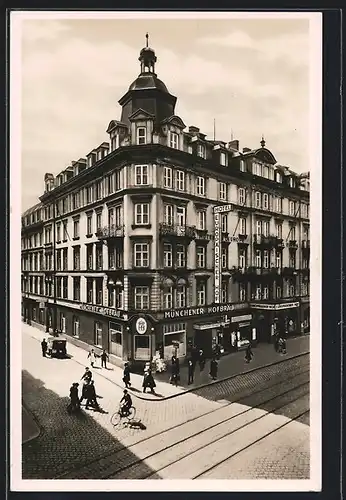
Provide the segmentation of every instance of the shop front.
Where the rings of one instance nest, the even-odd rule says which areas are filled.
[[[276,334],[287,336],[295,335],[300,333],[300,304],[297,300],[296,302],[264,303],[252,303],[251,308],[253,311],[254,321],[256,328],[258,342],[272,342],[273,338]]]
[[[87,344],[99,351],[105,349],[116,363],[121,365],[123,359],[127,359],[128,346],[126,332],[127,319],[127,314],[122,311],[116,309],[84,303],[78,304],[64,303],[62,300],[57,305],[57,327],[59,332],[70,337],[72,343],[79,345],[82,343]]]
[[[251,338],[252,334],[252,317],[248,314],[249,304],[245,303],[237,304],[216,304],[200,307],[194,307],[165,311],[158,314],[159,323],[156,328],[156,349],[159,350],[161,345],[163,353],[165,359],[170,359],[173,353],[182,359],[187,357],[193,346],[204,351],[206,357],[210,358],[213,354],[213,349],[216,344],[223,346],[225,351],[229,352],[237,349],[241,339],[246,338]],[[232,332],[234,332],[236,339],[234,348],[232,345]],[[239,317],[238,321],[232,319]]]
[[[128,335],[128,346],[127,359],[131,362],[132,366],[137,366],[141,367],[155,356],[156,352],[156,327],[155,329],[156,321],[150,314],[135,314],[129,318],[127,329]]]
[[[301,298],[301,303],[300,307],[301,311],[300,313],[301,329],[301,334],[305,334],[310,332],[310,302],[309,297],[305,297]]]
[[[29,324],[34,323],[38,325],[45,325],[46,318],[45,307],[46,305],[42,298],[38,298],[24,297],[22,301],[22,313],[23,321]]]

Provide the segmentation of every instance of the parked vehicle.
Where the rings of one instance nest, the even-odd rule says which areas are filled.
[[[66,339],[63,339],[54,337],[50,337],[47,339],[48,349],[48,353],[53,359],[53,357],[58,358],[65,358],[67,355],[67,350],[66,346],[67,342]]]

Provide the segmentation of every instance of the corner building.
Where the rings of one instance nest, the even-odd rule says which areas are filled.
[[[309,174],[298,175],[286,166],[281,166],[262,140],[256,149],[240,148],[237,140],[226,142],[210,140],[195,126],[188,127],[175,112],[176,99],[155,73],[156,53],[147,46],[140,51],[140,74],[119,102],[122,107],[120,121],[112,119],[107,127],[108,140],[55,176],[49,172],[44,177],[45,189],[39,203],[22,215],[22,313],[25,321],[42,326],[47,332],[56,329],[70,336],[72,342],[108,349],[114,363],[121,365],[126,360],[141,362],[148,360],[162,345],[165,357],[171,357],[174,347],[183,359],[192,344],[202,347],[209,356],[214,342],[223,343],[226,352],[241,346],[243,338],[256,342],[269,342],[277,327],[290,336],[309,330]],[[215,222],[213,209],[217,206],[226,206],[220,218],[221,241],[217,264],[220,268],[219,301],[215,303],[214,275]]]

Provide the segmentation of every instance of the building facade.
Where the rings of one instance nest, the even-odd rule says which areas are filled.
[[[184,358],[193,343],[210,354],[214,343],[222,343],[226,351],[240,347],[242,339],[268,343],[278,327],[287,334],[300,334],[309,329],[309,174],[299,175],[279,164],[262,139],[257,149],[240,148],[237,140],[226,142],[210,140],[195,126],[187,127],[175,111],[176,99],[155,73],[156,56],[152,49],[145,47],[140,54],[141,73],[118,103],[122,106],[120,121],[112,120],[107,127],[108,140],[55,176],[47,172],[44,179],[45,189],[39,203],[22,215],[22,313],[25,321],[44,325],[47,332],[56,329],[80,342],[107,349],[115,362],[148,360],[160,348],[168,358],[174,347],[180,357]],[[220,215],[221,246],[218,250],[220,280],[217,302],[215,286],[215,207],[226,207]]]

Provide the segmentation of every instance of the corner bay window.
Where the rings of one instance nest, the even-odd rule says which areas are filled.
[[[197,262],[197,268],[205,268],[206,262],[206,248],[203,246],[199,246],[196,248]]]
[[[168,167],[164,167],[164,187],[167,188],[171,188],[173,187],[172,178],[172,168]]]
[[[149,205],[150,204],[146,203],[135,204],[135,224],[138,225],[145,225],[149,224]]]
[[[136,185],[148,185],[148,165],[136,165],[135,168],[135,173],[136,177],[135,181]]]
[[[183,171],[177,170],[176,175],[176,186],[177,190],[182,191],[186,190],[185,189],[185,172]]]
[[[164,246],[164,267],[172,267],[172,245],[167,243],[165,243]]]
[[[197,306],[204,306],[206,303],[206,285],[204,282],[200,282],[196,284],[197,300]]]
[[[147,286],[137,286],[135,287],[134,288],[134,305],[136,310],[147,310],[149,309],[150,297],[150,288]]]
[[[137,267],[149,267],[149,244],[147,243],[135,243],[134,246],[134,266]]]
[[[205,178],[200,176],[198,176],[197,179],[197,195],[204,196],[205,194]]]

